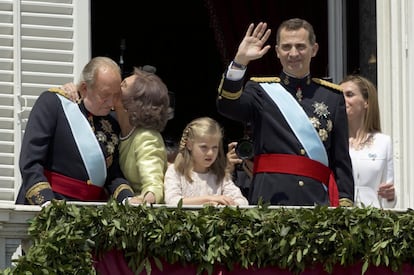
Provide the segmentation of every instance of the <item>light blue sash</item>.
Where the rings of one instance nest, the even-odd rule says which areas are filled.
[[[329,163],[326,151],[321,140],[312,124],[311,124],[307,115],[303,109],[292,95],[284,89],[282,85],[278,83],[260,83],[264,90],[269,95],[279,108],[291,128],[311,159],[318,161],[328,167]]]
[[[98,141],[90,125],[85,117],[80,110],[78,104],[74,103],[63,96],[57,94],[62,103],[63,109],[70,125],[74,139],[77,145],[79,150],[89,177],[94,185],[102,187],[104,186],[107,174],[105,159]]]

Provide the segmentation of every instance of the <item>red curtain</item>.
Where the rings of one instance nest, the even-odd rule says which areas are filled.
[[[248,26],[251,23],[267,22],[272,31],[271,36],[267,42],[271,47],[270,51],[261,59],[250,64],[247,74],[256,76],[265,75],[267,76],[280,74],[281,66],[277,58],[274,47],[276,42],[276,34],[277,28],[281,22],[287,19],[298,17],[302,18],[308,21],[313,25],[320,48],[319,52],[312,62],[312,75],[315,77],[322,77],[326,76],[328,69],[328,39],[327,0],[319,1],[299,0],[295,1],[287,0],[219,0],[204,0],[205,5],[207,10],[211,28],[213,29],[216,45],[222,59],[223,70],[235,56],[238,46],[244,36]]]
[[[114,250],[107,253],[101,258],[95,262],[95,268],[98,274],[103,275],[134,275],[134,273],[128,266],[121,251]],[[271,267],[258,269],[254,268],[246,269],[235,267],[231,272],[224,267],[217,266],[213,271],[213,275],[248,275],[256,273],[262,275],[271,275],[275,274],[282,275],[294,275],[294,273],[286,270]],[[184,266],[177,264],[169,264],[163,261],[163,271],[159,270],[155,264],[151,262],[151,275],[162,275],[166,274],[173,275],[193,275],[197,273],[197,267],[192,265]],[[414,274],[414,266],[408,264],[404,264],[401,272],[394,272],[385,267],[370,267],[364,275],[381,275]],[[340,275],[361,275],[362,267],[361,263],[348,267],[336,266],[331,274]],[[319,275],[330,274],[323,270],[323,266],[320,265],[313,268],[306,269],[301,275]],[[147,275],[145,269],[140,275]]]

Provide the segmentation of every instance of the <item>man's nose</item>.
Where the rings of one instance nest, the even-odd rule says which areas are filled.
[[[294,56],[298,55],[298,51],[296,47],[294,46],[290,49],[289,54],[293,56]]]

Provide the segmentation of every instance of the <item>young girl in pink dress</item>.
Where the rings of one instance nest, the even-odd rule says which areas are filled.
[[[183,132],[179,147],[179,151],[174,163],[168,167],[164,180],[165,198],[165,204],[176,205],[182,199],[183,205],[248,205],[248,201],[242,194],[239,188],[235,185],[226,169],[227,161],[223,146],[223,133],[221,127],[214,119],[207,117],[202,117],[194,120],[187,125]]]

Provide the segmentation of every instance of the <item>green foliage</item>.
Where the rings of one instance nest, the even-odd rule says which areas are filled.
[[[153,260],[162,271],[161,259],[169,263],[194,264],[198,267],[198,272],[212,273],[214,265],[224,265],[231,270],[235,264],[244,268],[273,266],[289,270],[297,274],[312,266],[321,264],[331,274],[335,265],[347,266],[363,261],[361,275],[371,266],[385,266],[394,271],[399,271],[404,263],[414,263],[414,211],[398,212],[367,207],[361,208],[330,208],[323,206],[312,208],[272,208],[266,205],[260,205],[254,208],[218,207],[207,206],[201,209],[185,209],[180,204],[177,208],[119,205],[114,200],[105,205],[95,206],[78,206],[61,202],[53,202],[50,206],[43,209],[30,223],[29,232],[33,245],[26,255],[16,261],[16,267],[6,269],[4,274],[96,274],[93,265],[93,255],[99,256],[115,248],[123,250],[129,267],[137,273],[144,271],[151,273],[149,262]]]

